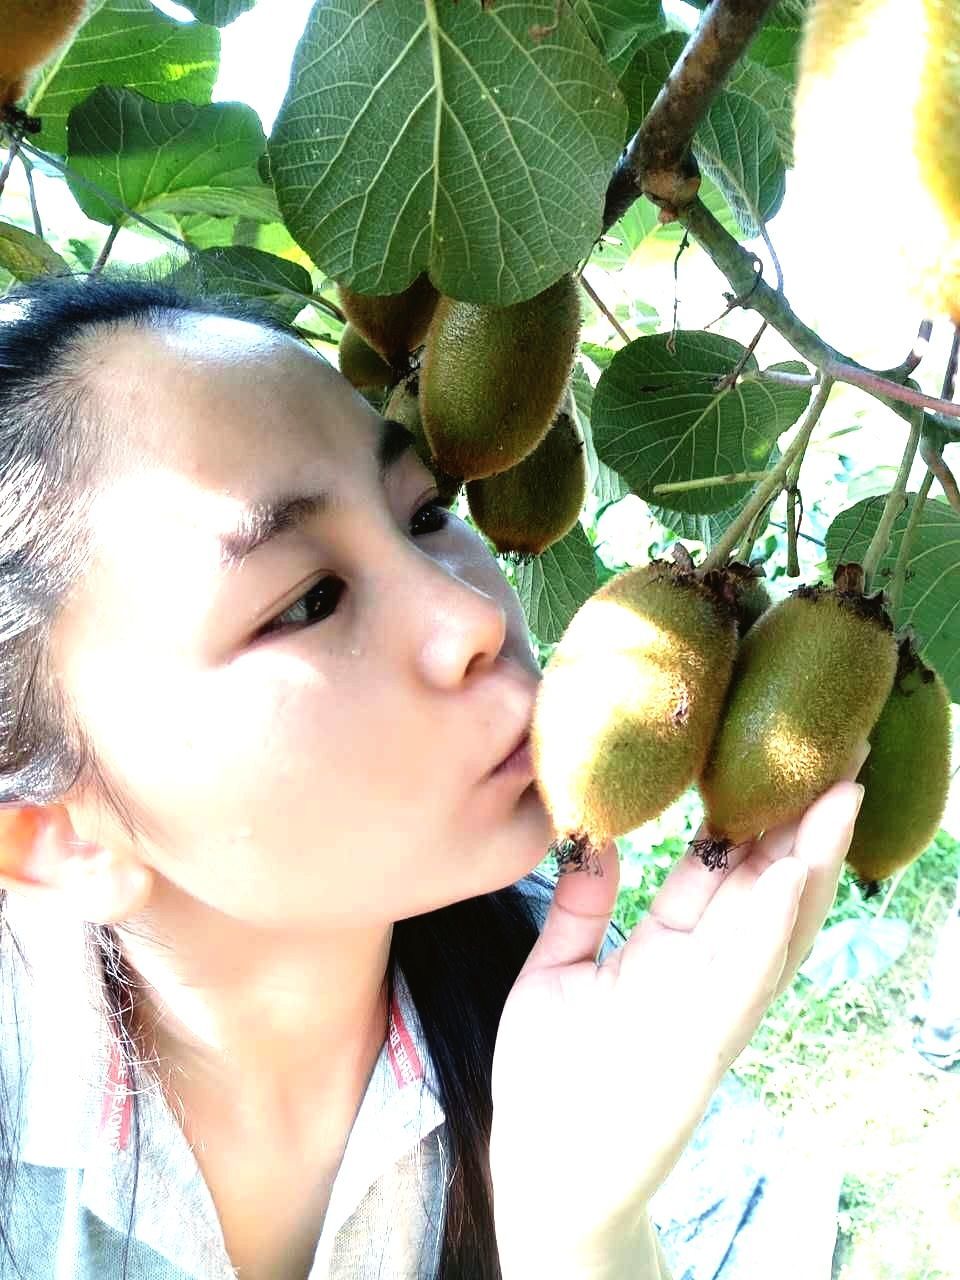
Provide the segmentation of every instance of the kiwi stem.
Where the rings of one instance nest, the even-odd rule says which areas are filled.
[[[926,498],[934,477],[932,471],[928,469],[915,498],[899,549],[893,571],[889,593],[889,611],[895,625],[901,604],[906,575],[906,571],[919,518],[925,507]]]
[[[594,304],[606,318],[617,333],[627,344],[634,340],[630,336],[584,276],[580,274],[578,278],[580,284]]]
[[[736,559],[745,563],[749,563],[750,558],[754,544],[759,536],[761,531],[767,524],[772,503],[776,499],[772,499],[759,513],[748,529],[736,553]]]
[[[722,485],[738,483],[755,483],[766,478],[768,473],[764,471],[736,473],[707,477],[703,477],[683,482],[662,483],[654,486],[653,491],[655,496],[679,492],[708,488],[714,485]]]
[[[895,482],[887,497],[881,516],[862,563],[866,590],[876,589],[874,580],[880,562],[889,547],[893,525],[907,503],[906,488],[910,472],[920,441],[924,416],[918,412],[914,418]]]
[[[738,542],[757,517],[777,495],[783,487],[785,478],[794,462],[802,458],[814,429],[826,405],[834,385],[833,378],[824,376],[815,392],[807,411],[806,417],[793,441],[774,468],[767,473],[765,480],[759,484],[753,496],[701,564],[700,570],[722,567]]]

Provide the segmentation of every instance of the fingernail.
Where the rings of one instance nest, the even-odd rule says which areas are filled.
[[[857,790],[856,808],[854,814],[854,822],[859,814],[865,795],[865,788],[863,784],[853,783]]]

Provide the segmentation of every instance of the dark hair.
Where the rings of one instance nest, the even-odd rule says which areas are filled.
[[[126,326],[158,329],[183,313],[222,315],[251,321],[296,337],[296,332],[255,300],[228,295],[203,297],[150,277],[150,269],[111,269],[99,276],[48,276],[15,287],[0,298],[0,802],[42,805],[56,802],[74,786],[89,787],[135,837],[139,822],[87,740],[49,661],[49,634],[72,584],[80,580],[90,555],[85,522],[86,502],[109,460],[109,448],[85,374],[84,348]],[[451,1170],[438,1275],[446,1280],[493,1280],[500,1275],[495,1238],[488,1152],[492,1114],[491,1071],[496,1034],[506,997],[536,938],[537,922],[521,891],[513,886],[394,923],[388,973],[388,1000],[393,1000],[398,965],[407,981],[439,1082]],[[132,1087],[133,1193],[120,1274],[125,1280],[134,1219],[141,1134],[137,1097],[143,1077],[129,1014],[136,977],[125,960],[114,928],[88,923],[88,946],[103,957],[103,1008],[122,1049]],[[0,1248],[20,1275],[5,1225],[10,1219],[18,1136],[8,1118],[19,1113],[0,1078]],[[23,956],[4,917],[4,893],[0,889],[0,938],[5,927],[22,962]]]

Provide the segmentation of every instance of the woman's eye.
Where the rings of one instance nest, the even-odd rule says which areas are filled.
[[[296,625],[306,625],[324,620],[333,614],[345,587],[342,579],[328,575],[317,582],[296,601],[257,632],[255,639]],[[451,513],[436,497],[423,504],[415,513],[411,520],[411,531],[416,535],[424,535],[442,531],[449,524]]]

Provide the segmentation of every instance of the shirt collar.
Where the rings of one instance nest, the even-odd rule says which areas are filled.
[[[102,1003],[103,959],[81,921],[64,916],[48,903],[39,904],[20,894],[7,894],[3,910],[27,967],[13,953],[8,929],[1,932],[5,971],[13,973],[14,1008],[7,1010],[10,982],[2,983],[3,1027],[18,1030],[0,1039],[4,1078],[13,1081],[14,1096],[25,1072],[25,1087],[21,1118],[20,1159],[30,1163],[62,1168],[82,1166],[98,1154],[128,1149],[131,1103],[115,1036]],[[406,980],[398,968],[387,1036],[368,1086],[384,1106],[393,1095],[422,1093],[415,1086],[421,1082],[432,1100],[430,1119],[439,1124],[443,1120],[439,1084]]]

